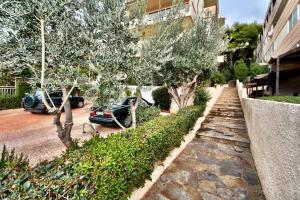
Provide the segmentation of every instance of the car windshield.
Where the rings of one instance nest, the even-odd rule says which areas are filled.
[[[123,104],[124,100],[125,99],[111,99],[109,100],[109,104],[110,106],[114,106],[118,105],[118,106]]]

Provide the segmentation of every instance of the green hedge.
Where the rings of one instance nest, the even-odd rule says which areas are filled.
[[[22,98],[25,96],[25,93],[29,93],[31,91],[31,87],[28,83],[24,82],[17,82],[16,91],[16,95]]]
[[[201,86],[197,87],[197,89],[195,93],[194,104],[195,105],[206,105],[206,104],[211,98],[210,94],[207,92],[206,88],[205,88]]]
[[[218,72],[214,72],[211,76],[211,81],[215,84],[224,84],[226,83],[226,79],[224,74],[222,72],[216,71]]]
[[[273,101],[282,102],[296,104],[300,104],[300,97],[298,96],[269,96],[267,97],[261,97],[260,99]]]
[[[22,99],[21,101],[22,98],[16,95],[0,95],[0,110],[10,109],[19,108],[21,107],[21,103]]]
[[[239,60],[241,61],[237,61],[234,67],[234,70],[235,76],[238,80],[243,82],[246,78],[248,76],[249,70],[245,62],[243,61],[245,60]]]
[[[151,120],[155,118],[156,117],[158,117],[160,113],[160,109],[158,107],[154,106],[148,107],[138,106],[136,113],[137,117],[137,124],[139,124],[139,125],[143,123]]]
[[[159,106],[161,110],[169,110],[171,106],[172,97],[171,96],[168,91],[168,88],[164,87],[160,87],[152,92],[152,96],[156,106]]]
[[[96,137],[88,141],[81,147],[75,146],[60,158],[50,163],[43,163],[34,168],[29,168],[24,162],[21,166],[6,159],[1,159],[0,166],[7,166],[0,169],[0,178],[1,182],[0,193],[0,199],[105,199],[112,199],[127,200],[133,190],[144,185],[146,179],[149,179],[154,167],[156,161],[165,159],[171,150],[180,145],[183,138],[194,125],[197,119],[203,114],[204,107],[190,107],[182,110],[176,115],[158,117],[151,121],[147,122],[135,129],[128,129],[120,134],[114,135],[106,139]]]
[[[22,82],[18,82],[17,85],[16,90],[16,94],[14,95],[0,95],[0,110],[13,109],[19,108],[23,107],[21,105],[22,99],[25,95],[25,93],[30,91],[31,89],[30,85],[26,83]]]

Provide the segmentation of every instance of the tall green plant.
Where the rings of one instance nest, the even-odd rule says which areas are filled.
[[[238,61],[235,65],[234,70],[236,78],[241,81],[244,81],[248,75],[249,71],[248,67],[247,66],[244,61],[245,60],[242,60]]]

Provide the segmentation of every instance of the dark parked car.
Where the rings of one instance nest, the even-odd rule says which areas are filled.
[[[47,113],[47,109],[43,102],[42,101],[42,91],[38,90],[37,90],[34,95],[27,95],[23,98],[22,103],[24,110],[33,113]],[[74,108],[79,108],[84,107],[84,98],[79,96],[75,96],[71,95],[69,98],[72,110]],[[59,107],[62,104],[63,98],[62,92],[54,92],[49,94],[50,97],[55,106]],[[48,99],[49,103],[50,103],[49,97]]]
[[[136,97],[128,97],[119,100],[111,99],[110,101],[110,105],[111,109],[110,112],[104,112],[103,108],[102,107],[96,108],[92,108],[91,111],[89,119],[91,123],[100,124],[106,126],[116,126],[116,124],[113,119],[111,114],[112,112],[117,119],[123,126],[127,128],[131,126],[131,116],[129,115],[130,111],[130,102],[135,103],[136,99]],[[152,104],[146,100],[142,98],[140,103],[139,106],[144,106],[148,107],[152,106]]]

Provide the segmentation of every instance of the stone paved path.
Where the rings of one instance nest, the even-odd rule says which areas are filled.
[[[222,94],[202,125],[197,136],[174,161],[150,190],[144,197],[145,200],[241,200],[261,200],[265,199],[258,179],[249,147],[250,142],[247,133],[243,113],[236,89],[234,88],[226,88]]]

